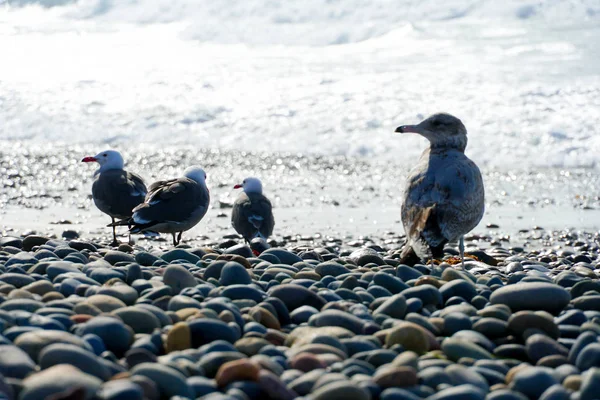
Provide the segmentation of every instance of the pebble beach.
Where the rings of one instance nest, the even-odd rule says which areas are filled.
[[[0,400],[600,400],[600,3],[597,0],[0,0]],[[428,237],[450,224],[469,226],[450,239],[464,235],[464,269],[456,242],[428,246],[444,255],[409,267],[402,251],[406,243],[413,247],[416,226],[407,240],[400,216],[405,186],[424,149],[441,143],[439,133],[460,134],[459,140],[447,140],[480,168],[483,184],[464,161],[456,171],[432,158],[442,181],[454,174],[457,179],[444,187],[455,221],[440,221],[449,215],[435,197],[435,205],[419,203],[407,215],[435,209],[436,220],[419,218]],[[161,225],[186,229],[177,247],[165,229],[161,235],[129,234],[126,226],[106,227],[124,203],[116,174],[92,191],[96,168],[104,166],[138,174],[128,198],[144,196],[139,181],[149,184],[182,176],[191,165],[195,182],[177,181],[163,199],[183,198],[144,218],[141,214],[127,221],[150,229]],[[276,226],[266,239],[247,242],[232,227],[241,182],[256,176],[271,204]],[[271,206],[264,206],[238,222],[271,226]],[[412,125],[439,111],[454,115],[450,124]],[[111,166],[104,151],[115,150],[122,156]],[[182,209],[192,203],[195,225]],[[161,204],[162,197],[147,197],[147,203]],[[427,195],[440,187],[414,189]]]
[[[321,235],[279,235],[268,241],[269,248],[257,256],[235,233],[190,240],[174,249],[164,241],[141,240],[111,249],[107,235],[95,236],[65,228],[62,236],[27,233],[0,237],[0,395],[9,400],[68,399],[138,400],[183,399],[241,400],[252,399],[376,400],[417,399],[597,399],[600,386],[600,235],[594,231],[528,229],[520,231],[525,246],[512,245],[505,235],[469,235],[465,271],[457,263],[455,246],[447,246],[443,262],[410,267],[397,263],[404,235],[390,232],[380,238]]]

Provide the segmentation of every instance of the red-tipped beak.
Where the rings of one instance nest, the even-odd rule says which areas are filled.
[[[82,159],[82,162],[95,162],[98,160],[94,157],[88,156],[90,157],[86,157]]]
[[[234,187],[234,189],[239,189],[243,187],[244,186],[240,184],[236,184]]]

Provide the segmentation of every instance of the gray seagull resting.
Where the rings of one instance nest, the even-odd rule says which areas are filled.
[[[124,163],[122,156],[118,151],[112,150],[108,150],[91,157],[82,158],[82,162],[96,162],[101,166],[94,174],[95,178],[92,187],[92,197],[95,204],[99,210],[110,216],[112,220],[113,236],[112,246],[118,246],[115,228],[115,219],[127,219],[132,216],[134,208],[143,202],[147,193],[147,189],[141,177],[133,173],[128,172],[123,169]]]
[[[443,255],[443,249],[446,242],[458,240],[462,267],[464,270],[464,235],[473,229],[480,221],[484,213],[484,186],[479,168],[464,153],[467,143],[467,131],[460,119],[448,114],[440,113],[431,116],[417,125],[405,125],[397,128],[396,132],[411,132],[419,134],[429,140],[431,146],[424,151],[417,165],[412,169],[407,180],[401,212],[402,221],[406,234],[406,243],[401,254],[401,263],[412,265],[428,258],[440,259]]]
[[[116,225],[131,225],[130,233],[147,232],[154,232],[171,233],[173,238],[173,245],[177,246],[181,241],[182,233],[194,227],[204,216],[207,212],[210,200],[209,190],[206,185],[206,173],[201,167],[193,166],[186,169],[182,177],[153,183],[150,187],[144,202],[134,209],[132,217],[127,221],[116,222]]]
[[[232,213],[232,225],[237,232],[243,236],[246,242],[250,242],[252,239],[257,238],[267,239],[272,233],[275,224],[272,212],[272,205],[268,198],[262,194],[262,183],[258,178],[248,177],[240,184],[235,185],[234,189],[242,188],[243,192],[239,196],[234,203]]]

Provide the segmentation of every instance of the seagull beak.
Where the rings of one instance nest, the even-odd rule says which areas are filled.
[[[236,184],[233,188],[235,189],[239,189],[243,187],[241,184]]]
[[[89,156],[84,158],[83,157],[82,162],[97,162],[97,159],[94,157]]]
[[[421,132],[417,125],[404,125],[397,128],[396,128],[395,132],[401,133],[405,133],[409,132],[414,133],[421,133]]]

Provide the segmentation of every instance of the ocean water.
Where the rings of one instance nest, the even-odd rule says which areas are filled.
[[[43,146],[65,143],[97,144],[98,148],[145,145],[163,148],[182,145],[218,149],[354,156],[410,165],[425,146],[423,138],[394,135],[394,128],[441,110],[461,117],[469,132],[468,154],[481,165],[500,168],[563,167],[599,168],[600,153],[600,3],[596,0],[447,0],[298,0],[282,2],[270,0],[234,0],[218,2],[201,0],[0,0],[0,141]]]

